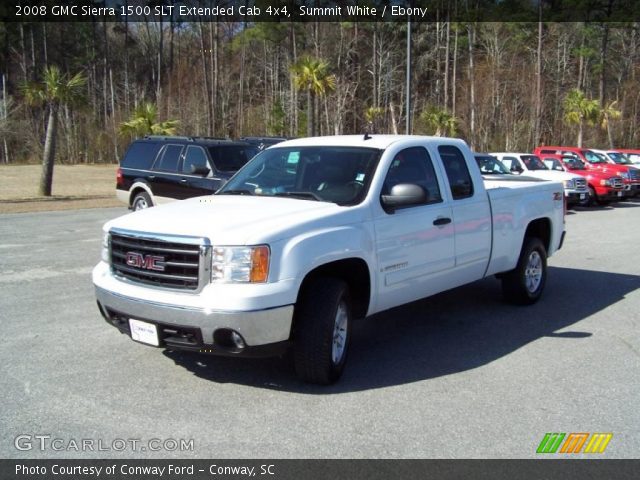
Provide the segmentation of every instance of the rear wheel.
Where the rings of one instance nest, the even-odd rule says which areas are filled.
[[[340,377],[345,367],[351,333],[351,303],[346,283],[338,279],[320,277],[307,283],[296,306],[293,355],[296,374],[304,381],[319,384],[331,384]]]
[[[145,209],[153,206],[152,202],[149,195],[145,192],[138,192],[135,196],[132,202],[132,210],[135,211]]]
[[[528,305],[537,302],[541,296],[546,282],[547,266],[547,257],[546,250],[540,239],[533,237],[526,237],[522,249],[516,268],[502,277],[502,288],[504,297],[508,302],[523,305]]]

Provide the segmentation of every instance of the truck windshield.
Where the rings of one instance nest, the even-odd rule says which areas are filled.
[[[246,164],[217,194],[222,195],[238,194],[242,195],[285,196],[291,198],[332,202],[341,205],[356,205],[364,199],[382,151],[380,149],[331,146],[295,147],[271,148],[263,151]]]
[[[596,164],[601,164],[608,163],[604,158],[604,156],[599,155],[596,153],[592,151],[588,150],[584,150],[583,153],[584,156],[589,163]]]
[[[535,155],[523,155],[521,158],[525,164],[528,170],[548,170],[545,164],[541,161],[539,157]]]
[[[511,175],[512,173],[507,169],[505,165],[494,157],[490,155],[475,155],[476,162],[482,174],[500,174]]]
[[[624,154],[617,152],[608,152],[607,154],[616,164],[629,165],[633,165],[633,161],[632,163]]]

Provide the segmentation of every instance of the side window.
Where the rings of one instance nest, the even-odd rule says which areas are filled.
[[[438,151],[443,162],[450,186],[453,199],[456,200],[471,197],[473,194],[473,185],[469,171],[463,154],[457,147],[449,145],[443,145],[438,147]]]
[[[422,147],[411,147],[398,152],[392,162],[384,182],[383,187],[382,194],[389,194],[393,186],[402,183],[407,183],[416,184],[422,187],[427,194],[427,203],[435,203],[443,201],[441,195],[438,184],[437,178],[432,161],[426,149]]]
[[[161,157],[156,163],[154,169],[157,170],[169,172],[178,172],[178,165],[180,157],[180,154],[183,148],[181,145],[166,145]]]
[[[192,174],[192,167],[202,167],[209,168],[207,158],[203,148],[195,146],[188,146],[186,150],[185,158],[183,163],[182,172],[186,174]]]
[[[503,157],[501,160],[504,165],[509,169],[512,170],[513,160],[508,157]]]
[[[505,156],[502,161],[505,165],[512,172],[521,172],[522,168],[518,159],[514,157],[510,156]]]

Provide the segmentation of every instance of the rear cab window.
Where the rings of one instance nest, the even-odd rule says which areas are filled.
[[[438,147],[438,152],[442,160],[449,183],[452,196],[454,200],[458,200],[471,197],[473,196],[474,191],[470,173],[464,156],[458,148],[452,145],[442,145]]]
[[[124,168],[144,170],[149,170],[153,164],[160,149],[161,144],[157,142],[138,141],[134,141],[130,146],[121,162],[121,167]]]

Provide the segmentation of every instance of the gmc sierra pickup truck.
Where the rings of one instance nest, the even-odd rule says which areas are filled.
[[[532,304],[539,299],[546,284],[547,258],[561,247],[564,236],[564,210],[563,185],[558,182],[516,178],[484,181],[471,151],[463,140],[437,137],[364,135],[308,138],[282,142],[259,153],[213,196],[198,197],[132,213],[105,223],[102,259],[92,272],[99,310],[107,322],[137,341],[149,345],[214,354],[257,356],[276,355],[291,347],[296,373],[305,381],[327,385],[340,377],[346,362],[353,320],[496,274],[501,280],[504,297],[515,304]]]

